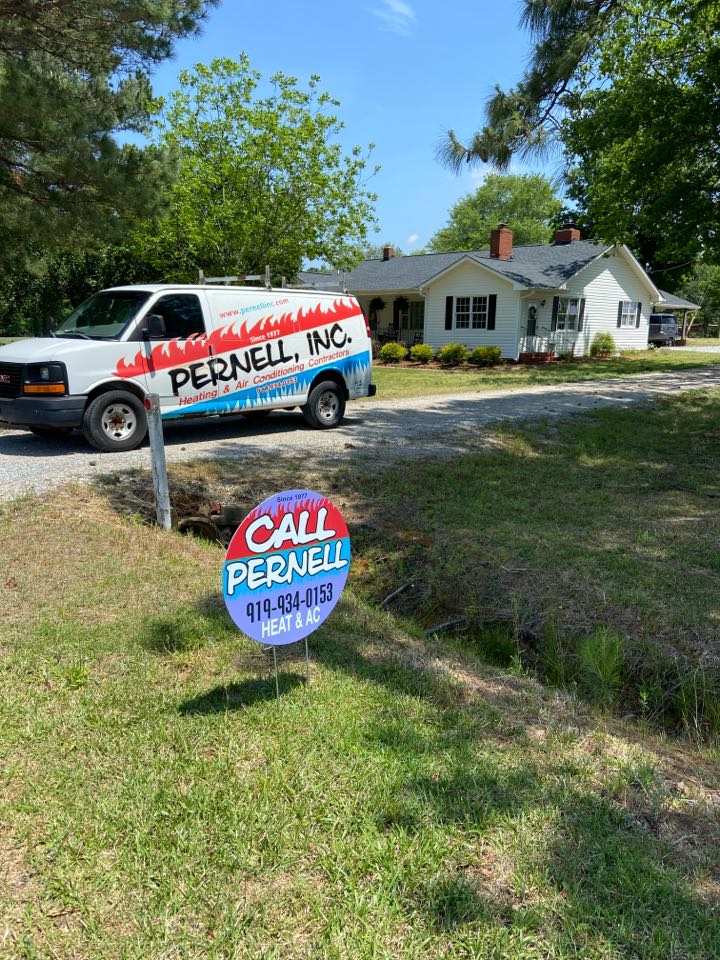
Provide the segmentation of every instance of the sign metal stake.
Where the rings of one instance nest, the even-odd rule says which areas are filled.
[[[171,509],[166,462],[159,398],[158,394],[150,394],[143,400],[147,413],[148,432],[151,455],[152,471],[157,520],[159,525],[166,530],[170,530],[172,525]]]
[[[280,707],[280,697],[279,684],[278,669],[277,654],[277,650],[275,646],[273,646],[273,653],[275,673],[276,694],[278,710]]]
[[[306,677],[307,685],[309,686],[311,681],[310,670],[310,663],[308,641],[307,635],[305,638],[305,646],[306,668]]]

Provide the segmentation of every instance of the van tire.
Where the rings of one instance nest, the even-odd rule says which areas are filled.
[[[142,402],[132,394],[124,390],[112,390],[100,394],[90,401],[86,408],[83,419],[82,430],[87,441],[98,450],[105,452],[119,452],[131,450],[139,446],[147,435],[147,420]]]
[[[338,426],[342,421],[344,416],[346,403],[342,388],[333,381],[325,381],[317,384],[310,392],[307,403],[302,407],[303,416],[310,426],[320,429],[328,429]]]

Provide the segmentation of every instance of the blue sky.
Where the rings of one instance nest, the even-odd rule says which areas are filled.
[[[435,160],[435,147],[449,126],[466,139],[482,122],[484,101],[495,85],[510,86],[518,79],[530,53],[529,37],[518,29],[519,3],[502,0],[448,0],[443,4],[421,0],[310,0],[304,3],[280,0],[265,4],[243,0],[226,0],[211,13],[201,36],[178,44],[174,59],[160,66],[152,82],[156,93],[165,96],[174,89],[179,71],[196,63],[247,52],[254,67],[267,76],[280,69],[305,81],[313,73],[320,75],[323,88],[343,102],[339,114],[347,126],[343,137],[345,145],[376,143],[372,159],[383,168],[371,184],[378,197],[377,210],[380,232],[372,238],[375,242],[391,240],[408,251],[423,245],[445,221],[451,204],[481,183],[483,170],[452,175]]]

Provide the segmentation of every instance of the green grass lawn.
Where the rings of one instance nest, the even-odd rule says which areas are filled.
[[[717,363],[720,358],[709,354],[674,353],[670,350],[654,350],[601,361],[568,363],[537,367],[504,367],[476,370],[466,368],[451,370],[401,367],[376,364],[373,368],[373,378],[378,387],[377,399],[382,400],[444,394],[528,387],[599,380],[645,373],[686,370]]]
[[[218,599],[221,551],[120,518],[95,496],[78,491],[41,502],[29,499],[7,507],[0,521],[4,545],[0,705],[3,776],[0,798],[0,942],[6,957],[121,958],[489,958],[508,960],[710,957],[720,949],[714,821],[704,793],[718,786],[717,768],[707,756],[606,721],[520,676],[494,670],[436,640],[429,641],[350,591],[312,643],[312,685],[304,686],[303,663],[284,663],[282,708],[275,703],[269,660],[231,627]]]
[[[222,552],[218,547],[155,530],[133,518],[132,487],[114,482],[94,493],[80,489],[6,505],[0,512],[0,756],[0,957],[128,958],[275,958],[575,960],[707,960],[720,952],[720,861],[716,799],[720,790],[718,753],[591,709],[580,697],[543,686],[517,668],[494,668],[481,661],[472,639],[426,637],[420,622],[456,611],[461,600],[498,612],[513,595],[534,603],[537,617],[564,597],[557,622],[578,629],[578,599],[589,603],[588,617],[630,631],[654,624],[701,628],[717,597],[716,520],[716,472],[720,400],[684,396],[653,411],[603,411],[580,423],[497,433],[494,450],[402,469],[359,463],[351,470],[277,460],[174,466],[174,485],[193,479],[196,494],[232,489],[251,502],[292,483],[323,484],[352,521],[356,558],[350,586],[335,613],[312,640],[312,684],[304,685],[304,660],[282,662],[282,708],[276,708],[270,659],[232,627],[219,598]],[[372,601],[411,574],[423,579],[402,620]]]
[[[688,339],[688,346],[720,346],[720,338],[716,337],[692,337]]]

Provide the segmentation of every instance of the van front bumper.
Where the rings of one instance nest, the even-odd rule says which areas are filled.
[[[375,384],[371,383],[372,384],[369,384],[367,396],[372,397],[376,395],[377,393],[377,387]]]
[[[0,399],[0,421],[12,426],[23,427],[75,427],[80,426],[87,400],[86,396],[63,396],[57,397],[49,396],[47,397],[21,397],[13,399]]]

